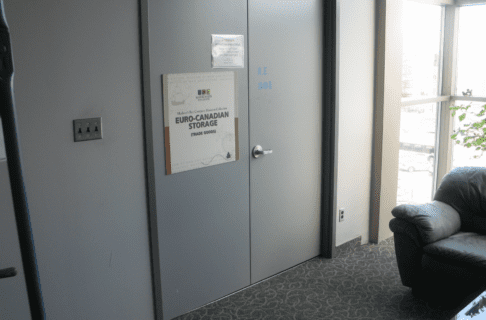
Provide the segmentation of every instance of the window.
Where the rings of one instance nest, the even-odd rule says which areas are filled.
[[[486,61],[485,57],[486,47],[485,37],[486,33],[486,25],[484,21],[486,17],[486,5],[479,5],[460,7],[459,12],[458,42],[457,51],[457,71],[456,90],[455,94],[459,96],[468,89],[472,89],[472,95],[479,97],[486,97]]]
[[[403,0],[403,21],[402,25],[403,45],[402,97],[397,205],[404,203],[419,204],[431,201],[442,176],[454,168],[461,166],[486,166],[486,152],[454,143],[451,139],[451,134],[459,132],[457,138],[462,140],[466,135],[461,134],[459,129],[466,129],[465,125],[481,120],[486,120],[486,116],[476,116],[486,103],[486,60],[484,56],[486,45],[482,38],[486,31],[486,25],[482,22],[486,16],[486,7],[484,3],[471,4],[474,0],[456,0],[454,5],[449,5],[450,1],[444,0],[444,5],[436,5],[428,4],[428,0],[415,1]],[[460,111],[451,119],[450,105],[472,106],[468,109],[465,121],[459,121]],[[479,155],[483,157],[474,158]]]
[[[397,205],[406,203],[411,204],[427,203],[431,201],[434,185],[434,179],[438,117],[440,104],[437,99],[441,92],[441,69],[442,55],[443,19],[444,11],[443,7],[404,0],[403,5],[402,25],[403,45],[402,76],[402,105],[400,119],[400,139]],[[424,103],[424,99],[437,100],[429,103]]]
[[[403,39],[403,56],[402,87],[402,101],[415,100],[422,99],[428,97],[435,97],[439,95],[440,56],[441,52],[442,10],[440,6],[429,5],[410,1],[404,1],[402,21]]]
[[[433,179],[436,139],[436,130],[438,103],[425,104],[402,107],[400,123],[400,139],[399,162],[397,205],[405,203],[410,204],[417,204],[430,202],[433,188]]]
[[[481,150],[477,150],[473,147],[468,148],[459,144],[453,144],[452,150],[452,168],[467,166],[486,166],[486,152]],[[453,130],[458,133],[457,139],[462,141],[467,135],[461,133],[460,129],[468,129],[463,125],[473,123],[485,118],[486,116],[478,117],[477,115],[483,108],[486,102],[456,101],[456,105],[471,106],[467,111],[456,114],[453,120],[454,125]],[[459,114],[462,114],[466,112],[466,117],[463,121],[459,121]],[[481,156],[476,158],[475,156]]]
[[[455,100],[454,105],[471,106],[466,113],[466,117],[463,121],[459,121],[459,114],[463,114],[464,112],[457,113],[453,120],[453,130],[460,134],[456,137],[463,141],[463,138],[467,135],[461,134],[460,129],[468,129],[465,125],[485,119],[486,116],[476,116],[486,104],[486,59],[484,59],[484,52],[486,52],[486,44],[482,39],[483,35],[486,34],[486,26],[483,22],[486,17],[486,5],[481,4],[477,5],[459,7],[457,59],[456,88],[455,95],[462,100]],[[482,150],[477,150],[473,147],[468,148],[458,144],[454,144],[451,151],[452,155],[452,169],[457,167],[466,166],[486,166],[486,153]],[[467,100],[468,90],[475,100]],[[477,158],[474,156],[482,156]]]
[[[414,204],[426,203],[431,201],[443,177],[456,166],[486,166],[486,151],[480,160],[470,158],[472,150],[454,144],[451,135],[463,123],[451,116],[451,105],[472,104],[469,112],[486,105],[486,61],[479,52],[486,52],[486,42],[482,40],[486,30],[486,24],[482,23],[486,15],[486,0],[400,0],[400,1],[377,1],[377,22],[375,90],[375,114],[370,226],[370,241],[378,241],[384,232],[380,225],[387,217],[384,213],[403,203]],[[467,94],[467,89],[472,90],[472,95]],[[468,116],[466,123],[473,119]]]

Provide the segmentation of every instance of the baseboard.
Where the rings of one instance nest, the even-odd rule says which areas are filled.
[[[353,251],[357,248],[361,246],[361,236],[358,237],[345,243],[341,245],[336,247],[336,256],[338,256],[346,252]]]

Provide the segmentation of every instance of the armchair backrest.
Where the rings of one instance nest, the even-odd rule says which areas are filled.
[[[443,202],[451,206],[459,213],[461,220],[461,231],[468,231],[486,234],[486,167],[460,167],[454,169],[443,178],[439,188],[434,196],[434,200]]]

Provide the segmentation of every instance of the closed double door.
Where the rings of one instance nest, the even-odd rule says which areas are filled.
[[[164,319],[171,319],[278,273],[318,255],[320,246],[321,128],[322,4],[317,0],[293,1],[261,0],[156,1],[148,0],[148,29],[145,33],[144,59],[150,59],[150,83],[154,152],[158,239]],[[238,115],[239,160],[203,168],[167,175],[165,171],[164,136],[161,79],[162,74],[228,71],[235,71]],[[226,34],[245,35],[245,68],[213,69],[211,65],[211,34]],[[258,145],[270,153],[254,158],[252,150]]]

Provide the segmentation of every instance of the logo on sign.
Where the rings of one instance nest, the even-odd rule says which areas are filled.
[[[198,90],[198,95],[209,95],[210,93],[210,89],[202,89]]]
[[[200,101],[204,101],[208,100],[212,97],[210,93],[211,93],[210,89],[198,89],[197,91],[198,95],[196,97],[197,100]]]

